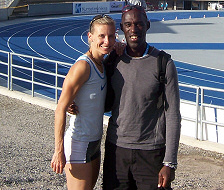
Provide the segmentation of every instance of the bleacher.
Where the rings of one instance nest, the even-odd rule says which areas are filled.
[[[1,21],[18,18],[18,17],[39,16],[53,15],[66,14],[73,14],[73,3],[82,3],[89,2],[85,4],[87,5],[92,4],[103,4],[104,7],[113,2],[119,7],[117,8],[113,5],[112,7],[113,11],[118,10],[121,6],[117,4],[121,4],[125,2],[123,1],[119,1],[113,0],[115,1],[101,0],[49,0],[11,0],[9,1],[5,1],[3,2],[7,2],[7,6],[6,3],[2,4],[0,4],[0,21]],[[112,9],[106,7],[107,10]]]
[[[11,15],[10,14],[9,19],[13,19],[19,17],[24,17],[28,16],[28,5],[43,4],[48,4],[59,3],[63,3],[80,2],[84,2],[87,0],[19,0],[17,4],[12,7],[13,11]]]
[[[27,0],[20,0],[17,4],[17,5],[13,7],[13,10],[12,15],[9,16],[9,19],[12,19],[16,17],[24,17],[28,15],[28,4]]]

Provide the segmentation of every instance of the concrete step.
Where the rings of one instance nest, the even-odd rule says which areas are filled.
[[[23,18],[28,17],[28,13],[19,13],[17,14],[13,14],[8,17],[8,20],[13,20],[17,18]]]

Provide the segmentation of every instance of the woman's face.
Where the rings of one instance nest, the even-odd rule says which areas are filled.
[[[113,49],[113,47],[115,43],[115,26],[113,25],[95,24],[94,24],[92,33],[88,33],[88,36],[91,43],[91,50],[93,51],[97,50],[100,54],[106,54],[110,53]]]

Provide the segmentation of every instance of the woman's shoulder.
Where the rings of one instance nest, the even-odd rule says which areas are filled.
[[[85,54],[84,54],[79,57],[78,58],[76,61],[77,62],[81,60],[88,60],[88,56]]]
[[[70,70],[70,72],[80,72],[85,73],[86,71],[89,72],[90,70],[89,58],[88,57],[85,53],[84,55],[80,56],[73,65]]]

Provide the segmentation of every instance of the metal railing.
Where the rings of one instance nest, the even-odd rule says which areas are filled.
[[[195,89],[196,93],[195,94],[195,102],[191,101],[188,101],[181,99],[181,103],[187,105],[191,105],[195,107],[195,117],[187,117],[183,115],[182,116],[182,120],[190,121],[195,123],[195,138],[201,140],[208,140],[208,136],[207,132],[205,135],[206,137],[204,139],[204,132],[203,134],[204,129],[208,129],[207,128],[207,125],[212,125],[217,126],[224,127],[224,123],[217,122],[217,118],[216,116],[214,117],[215,121],[211,121],[207,119],[206,118],[206,114],[205,112],[206,108],[217,110],[224,110],[224,107],[222,106],[205,103],[204,98],[205,97],[204,92],[205,90],[219,92],[224,93],[224,89],[220,89],[202,86],[188,85],[179,83],[180,88],[181,87],[185,87],[193,89]],[[205,130],[206,133],[207,130]]]
[[[183,115],[181,116],[182,118],[182,120],[191,121],[189,122],[194,122],[195,124],[195,135],[196,133],[195,138],[199,139],[198,138],[199,119],[201,118],[200,115],[200,106],[199,102],[200,92],[200,88],[199,86],[189,85],[179,83],[179,86],[183,87],[192,88],[190,89],[195,89],[196,93],[195,94],[195,102],[193,101],[186,101],[182,99],[179,101],[184,104],[191,105],[195,106],[195,118],[193,117],[187,117]]]
[[[217,118],[215,115],[215,121],[210,121],[206,119],[205,109],[208,108],[213,108],[215,111],[220,110],[224,110],[224,107],[222,106],[215,105],[209,104],[204,103],[204,91],[206,90],[210,91],[214,91],[224,93],[224,89],[219,89],[207,87],[202,86],[204,87],[200,87],[201,94],[200,113],[200,138],[198,139],[202,140],[204,139],[203,134],[203,128],[207,128],[208,123],[210,125],[211,125],[224,127],[224,123],[221,123],[217,122]],[[206,141],[208,138],[208,134],[206,133]],[[207,130],[205,130],[206,131],[207,133]],[[217,140],[218,142],[218,139]]]
[[[35,85],[36,85],[52,89],[54,89],[55,94],[54,99],[56,104],[58,101],[58,91],[63,89],[62,88],[58,83],[59,78],[60,79],[64,79],[65,78],[65,74],[60,74],[58,69],[59,65],[68,66],[66,67],[71,67],[72,64],[64,62],[62,62],[54,60],[45,59],[37,57],[26,55],[15,53],[11,53],[4,51],[0,50],[0,58],[5,56],[1,56],[1,53],[6,55],[5,60],[8,62],[0,60],[0,65],[3,65],[7,67],[7,72],[5,68],[5,72],[0,72],[0,76],[6,77],[7,79],[7,87],[9,90],[13,90],[14,79],[15,80],[21,81],[32,84],[31,85],[31,89],[30,90],[33,98],[35,94]],[[53,76],[55,79],[54,84],[52,84],[45,82],[40,82],[40,79],[35,78],[35,74],[39,74],[46,75],[46,77],[48,77]],[[34,63],[38,61],[45,62],[45,64],[53,63],[54,65],[54,69],[50,67],[50,70],[43,69],[36,69]],[[18,75],[14,75],[15,69],[21,69],[30,73],[30,77],[24,77],[22,74]],[[28,64],[25,65],[21,65],[14,63],[13,57],[16,56],[18,63],[18,58],[22,60]],[[26,59],[30,59],[30,61],[28,60]],[[54,70],[54,72],[52,71],[51,70]]]
[[[13,90],[14,79],[16,80],[31,84],[31,93],[33,97],[35,94],[35,85],[36,85],[48,88],[53,89],[55,94],[54,99],[55,103],[59,102],[58,101],[58,91],[63,89],[58,83],[59,78],[64,79],[66,74],[60,74],[58,68],[60,64],[69,68],[70,68],[72,64],[67,63],[53,60],[45,59],[37,57],[31,56],[15,53],[11,53],[4,51],[0,50],[0,72],[0,76],[7,78],[7,87],[9,90]],[[189,88],[195,90],[195,101],[188,101],[181,99],[181,103],[190,105],[195,106],[195,116],[190,118],[182,115],[182,120],[190,121],[195,123],[196,138],[203,141],[203,129],[206,128],[206,124],[224,127],[224,123],[219,123],[216,121],[212,121],[206,120],[206,116],[205,111],[206,108],[212,108],[217,109],[224,110],[224,107],[216,105],[206,104],[204,101],[204,90],[215,91],[224,93],[224,89],[211,88],[202,86],[188,85],[179,83],[179,86]],[[41,82],[40,80],[36,80],[35,75],[37,73],[46,75],[47,76],[53,76],[55,80],[53,84],[48,84],[45,82]],[[38,61],[45,62],[45,64],[54,63],[54,71],[40,69],[36,69],[35,65],[36,65]],[[15,76],[14,71],[16,69],[21,69],[30,72],[31,77],[23,77],[23,75],[19,76]],[[12,58],[14,57],[18,60],[22,60],[29,63],[25,65],[21,65],[14,63],[16,61]],[[1,68],[2,66],[6,66],[4,72]],[[27,58],[32,61],[26,61]]]

